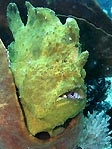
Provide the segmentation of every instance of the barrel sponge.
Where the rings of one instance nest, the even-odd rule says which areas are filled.
[[[24,111],[27,127],[30,133],[34,135],[39,132],[46,131],[52,134],[55,127],[63,124],[68,118],[72,118],[84,109],[86,102],[86,88],[84,84],[84,79],[86,74],[83,68],[87,60],[88,56],[88,51],[81,52],[80,48],[79,39],[79,28],[77,23],[75,19],[71,18],[67,18],[66,23],[62,24],[59,19],[51,9],[39,7],[35,8],[28,2],[26,2],[27,11],[28,11],[27,23],[25,25],[22,21],[19,12],[15,3],[9,3],[7,10],[7,16],[10,29],[13,35],[14,40],[8,47],[10,62],[10,66],[14,79],[16,85],[19,91],[20,96],[19,99],[22,105]]]

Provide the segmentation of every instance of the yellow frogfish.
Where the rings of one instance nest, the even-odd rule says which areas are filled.
[[[9,3],[7,10],[7,16],[10,29],[13,35],[14,40],[8,47],[10,63],[10,68],[12,72],[14,78],[15,84],[19,91],[19,99],[23,108],[27,128],[32,135],[34,135],[40,132],[47,132],[52,134],[53,129],[57,126],[64,124],[67,119],[75,117],[78,114],[83,110],[86,104],[86,87],[84,83],[84,79],[86,74],[84,68],[83,68],[86,62],[88,57],[88,51],[81,52],[80,48],[79,37],[79,28],[77,23],[74,18],[67,18],[65,24],[62,24],[58,17],[56,16],[54,11],[50,9],[41,7],[34,8],[29,2],[26,2],[27,11],[28,11],[27,19],[27,23],[25,25],[22,21],[19,12],[15,3]]]

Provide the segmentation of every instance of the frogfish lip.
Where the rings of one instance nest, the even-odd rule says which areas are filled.
[[[84,89],[80,88],[75,88],[75,89],[68,91],[59,96],[61,98],[72,100],[79,100],[80,101],[86,98],[85,92]]]

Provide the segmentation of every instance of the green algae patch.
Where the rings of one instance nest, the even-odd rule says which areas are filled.
[[[14,40],[8,47],[10,62],[10,66],[14,79],[16,85],[19,90],[20,97],[19,98],[23,108],[25,116],[27,128],[32,135],[34,135],[39,132],[46,131],[52,134],[53,130],[56,126],[62,125],[67,119],[75,116],[84,109],[86,102],[86,88],[84,84],[84,79],[86,74],[83,68],[87,60],[88,56],[88,52],[86,51],[81,53],[79,41],[79,28],[75,19],[71,18],[67,18],[66,23],[62,24],[59,19],[51,9],[45,8],[35,8],[28,2],[26,2],[26,6],[28,11],[28,16],[26,25],[24,25],[20,17],[16,4],[10,3],[7,10],[7,16],[9,24],[10,29],[12,32]]]

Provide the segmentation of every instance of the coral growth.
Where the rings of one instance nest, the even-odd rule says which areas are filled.
[[[29,2],[25,2],[28,10],[28,20],[26,25],[23,24],[20,17],[19,12],[15,4],[9,4],[8,9],[7,15],[10,28],[13,34],[14,40],[8,47],[10,60],[11,62],[10,67],[14,76],[15,81],[16,85],[19,90],[20,94],[20,100],[22,104],[25,115],[27,126],[29,130],[34,136],[37,132],[46,131],[52,134],[54,128],[59,125],[63,124],[67,119],[75,116],[84,109],[86,102],[86,88],[84,84],[85,72],[83,68],[87,60],[88,56],[88,52],[86,51],[81,53],[80,49],[79,38],[79,29],[76,21],[72,18],[68,18],[65,24],[63,25],[52,10],[45,8],[34,8]]]
[[[109,124],[108,122],[110,119],[110,117],[103,112],[103,111],[99,113],[100,112],[95,111],[94,110],[92,114],[88,113],[88,118],[86,117],[83,118],[82,129],[80,136],[80,141],[79,146],[83,149],[111,149],[112,146],[111,145],[110,140],[111,142],[111,137],[109,136],[112,132],[111,130],[110,132],[108,128]]]

